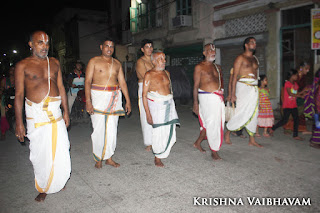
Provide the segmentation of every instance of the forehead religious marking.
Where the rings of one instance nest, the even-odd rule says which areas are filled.
[[[210,44],[210,48],[213,52],[215,50],[215,46],[212,44]]]

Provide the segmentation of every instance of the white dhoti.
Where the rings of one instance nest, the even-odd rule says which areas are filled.
[[[62,118],[62,114],[60,109],[61,101],[61,96],[56,97],[48,97],[38,104],[26,99],[25,106],[27,121],[27,136],[30,141],[30,160],[33,165],[35,177],[35,188],[41,193],[47,193],[47,194],[59,192],[65,185],[70,176],[71,170],[71,166],[69,150],[70,146],[66,126],[64,121]]]
[[[233,117],[229,121],[226,126],[228,130],[233,131],[237,131],[245,127],[247,131],[250,136],[254,136],[255,132],[256,132],[258,112],[259,102],[259,93],[257,85],[258,80],[250,78],[242,78],[237,81],[236,87],[236,97],[237,97],[235,113]]]
[[[175,105],[172,93],[166,96],[160,95],[155,92],[149,92],[147,96],[149,109],[152,117],[153,123],[152,128],[153,126],[152,137],[152,146],[153,152],[157,158],[164,159],[162,158],[167,158],[170,152],[172,147],[176,141],[176,125],[180,124],[176,110]]]
[[[119,115],[124,117],[125,113],[122,106],[122,94],[120,90],[119,86],[108,86],[108,87],[96,85],[92,85],[91,94],[92,104],[94,108],[94,113],[91,117],[92,124],[93,128],[93,132],[91,136],[93,148],[93,155],[96,162],[108,159],[113,156],[114,152],[116,148],[117,136],[117,131]]]
[[[219,151],[223,140],[223,136],[225,117],[225,107],[223,99],[223,91],[221,90],[211,93],[198,89],[199,109],[199,121],[202,129],[206,129],[206,134],[209,145],[212,151]]]
[[[143,136],[144,145],[147,146],[153,145],[152,144],[152,129],[153,131],[152,125],[148,124],[146,117],[146,113],[144,107],[142,97],[143,83],[141,82],[139,83],[138,84],[138,101],[140,116],[141,127]]]

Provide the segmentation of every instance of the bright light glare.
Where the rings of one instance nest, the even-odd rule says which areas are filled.
[[[17,52],[17,50],[13,50],[13,53],[16,54]]]

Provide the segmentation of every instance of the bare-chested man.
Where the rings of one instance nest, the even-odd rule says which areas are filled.
[[[140,115],[140,119],[143,136],[144,144],[146,147],[146,151],[151,151],[152,147],[152,126],[147,122],[145,110],[143,104],[142,98],[143,80],[145,73],[150,70],[154,67],[151,61],[151,55],[153,51],[153,43],[152,41],[148,39],[144,39],[141,43],[141,51],[142,51],[144,55],[142,57],[137,60],[136,67],[136,71],[138,79],[138,100]]]
[[[22,112],[25,94],[26,95],[25,106],[28,133],[27,136],[30,140],[30,159],[33,165],[35,177],[35,187],[40,193],[35,200],[38,201],[43,201],[47,194],[59,192],[65,185],[70,176],[71,168],[69,149],[69,141],[66,127],[69,125],[69,119],[67,97],[63,84],[59,61],[54,58],[48,57],[49,43],[49,37],[45,32],[39,31],[35,31],[30,38],[29,45],[32,50],[32,56],[21,61],[16,65],[15,74],[15,104],[16,126],[16,136],[20,142],[24,142],[25,132],[25,128],[23,123]],[[62,114],[59,106],[62,105],[64,113]]]
[[[166,62],[164,53],[152,53],[151,58],[154,68],[149,71],[145,74],[143,85],[143,91],[142,96],[147,118],[148,123],[153,126],[152,143],[152,149],[155,156],[155,165],[158,167],[164,167],[164,165],[160,159],[167,158],[169,154],[172,147],[176,141],[176,125],[180,123],[176,112],[175,105],[173,98],[170,76],[169,72],[165,70],[165,64]]]
[[[193,108],[193,112],[198,116],[201,127],[201,131],[199,137],[194,144],[194,147],[198,149],[204,153],[205,151],[201,146],[201,142],[205,139],[206,135],[211,151],[212,149],[212,158],[215,160],[219,160],[221,159],[217,152],[220,148],[223,141],[223,133],[225,118],[225,108],[223,98],[223,84],[221,68],[214,63],[216,51],[214,45],[210,43],[204,46],[203,54],[205,57],[204,61],[200,62],[195,68],[194,73],[194,84],[193,95],[194,99]]]
[[[86,108],[91,117],[93,128],[93,132],[91,136],[93,147],[93,155],[96,162],[95,167],[98,168],[102,168],[102,161],[106,160],[105,164],[117,167],[121,165],[112,160],[112,157],[116,148],[117,136],[117,129],[119,116],[124,116],[125,112],[122,106],[122,92],[125,97],[126,101],[125,109],[127,114],[129,115],[131,111],[131,105],[127,85],[124,76],[121,63],[112,57],[115,43],[111,38],[107,38],[100,46],[102,53],[102,55],[91,58],[87,66],[85,82]]]
[[[232,82],[231,89],[231,101],[232,103],[236,102],[236,107],[235,114],[229,121],[226,126],[228,130],[225,135],[225,140],[227,144],[231,144],[230,137],[230,131],[237,131],[245,127],[249,135],[249,145],[252,146],[263,147],[255,141],[254,135],[256,131],[259,101],[259,94],[257,86],[259,73],[258,72],[259,67],[257,58],[253,55],[256,49],[256,41],[254,37],[249,37],[245,39],[243,45],[244,49],[244,53],[243,53],[237,57],[234,63],[234,69]]]

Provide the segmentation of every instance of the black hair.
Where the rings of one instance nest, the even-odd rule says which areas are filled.
[[[266,77],[267,79],[267,76],[263,74],[259,76],[258,87],[262,86],[261,85],[261,83]]]
[[[295,69],[290,69],[287,73],[287,80],[291,80],[289,79],[294,75],[298,74],[298,71]]]
[[[302,61],[299,65],[299,67],[304,67],[311,64],[307,63],[309,62],[303,61]]]
[[[248,44],[249,43],[251,39],[255,39],[256,40],[254,37],[248,37],[244,40],[243,45],[243,50],[246,50],[245,45],[246,44]]]
[[[113,42],[115,46],[115,40],[111,37],[106,37],[102,42],[101,44],[104,44],[104,42],[109,41]]]
[[[149,39],[143,39],[141,42],[141,48],[143,48],[146,44],[151,43],[153,46],[153,41]]]

